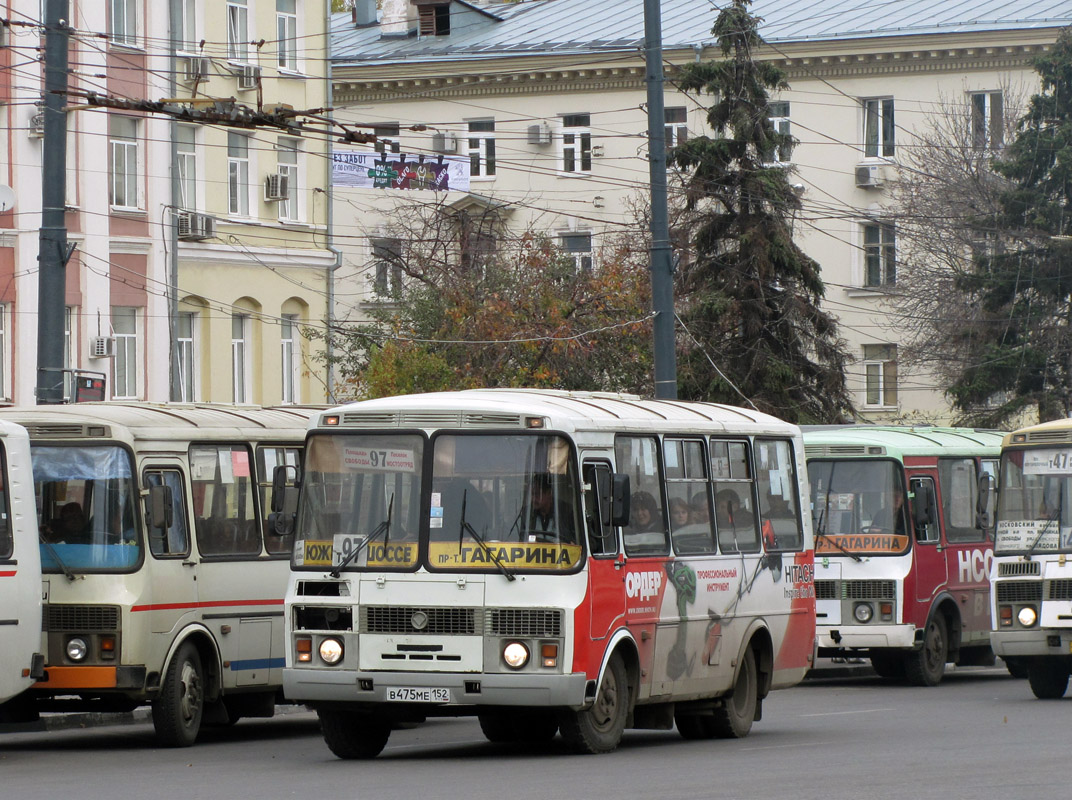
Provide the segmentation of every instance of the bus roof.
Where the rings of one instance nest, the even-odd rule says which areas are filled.
[[[968,428],[928,426],[899,426],[852,425],[848,426],[811,426],[804,428],[805,458],[870,456],[875,457],[930,455],[941,453],[952,455],[979,454],[981,450],[998,454],[1003,436],[1002,432]]]
[[[352,403],[328,410],[320,416],[340,415],[344,426],[365,428],[432,427],[502,428],[524,426],[526,417],[546,417],[551,428],[566,430],[577,429],[620,429],[684,430],[696,428],[712,430],[796,432],[795,426],[758,411],[719,404],[647,399],[635,395],[598,392],[577,392],[537,389],[478,389],[390,397]]]
[[[1003,441],[1003,446],[1013,445],[1058,444],[1072,442],[1072,418],[1063,418],[1021,428],[1006,435]]]

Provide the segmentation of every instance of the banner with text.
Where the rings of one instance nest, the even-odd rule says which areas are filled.
[[[470,162],[467,157],[394,153],[343,151],[333,151],[332,156],[332,185],[343,187],[446,191],[468,191],[470,187]]]

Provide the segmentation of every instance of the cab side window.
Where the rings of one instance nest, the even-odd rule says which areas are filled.
[[[630,499],[630,523],[622,530],[627,555],[652,555],[669,553],[669,547],[665,511],[662,505],[662,481],[657,442],[654,437],[618,436],[615,441],[616,471],[628,474],[632,493]]]
[[[161,469],[146,471],[144,477],[146,487],[163,486],[171,486],[173,514],[171,526],[166,530],[155,528],[148,528],[149,549],[152,555],[158,558],[183,557],[190,553],[190,542],[187,524],[185,495],[181,471],[176,470]]]
[[[755,444],[756,476],[761,524],[761,533],[766,550],[799,550],[803,544],[803,533],[800,518],[797,491],[796,469],[791,442],[782,440],[757,440]]]

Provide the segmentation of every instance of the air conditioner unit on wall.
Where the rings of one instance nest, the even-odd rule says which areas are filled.
[[[457,138],[454,132],[438,132],[433,135],[432,144],[432,149],[438,153],[451,154],[457,152]]]
[[[545,123],[528,126],[527,133],[528,143],[534,145],[547,145],[551,143],[552,139],[551,128]]]
[[[110,358],[115,356],[115,341],[114,337],[99,336],[91,338],[89,357],[93,359]]]
[[[271,173],[266,176],[265,187],[265,194],[264,199],[267,201],[279,201],[286,200],[289,196],[289,175],[278,173]]]
[[[180,73],[185,81],[191,82],[207,80],[211,72],[212,63],[210,58],[206,57],[191,56],[181,58]]]
[[[875,164],[862,164],[855,167],[855,183],[858,188],[877,188],[883,185],[885,176],[883,166]]]
[[[247,90],[256,88],[259,84],[261,71],[259,66],[249,65],[243,65],[238,74],[238,88]]]
[[[177,234],[179,239],[190,241],[196,241],[216,237],[216,218],[207,215],[189,211],[180,211],[176,216]]]

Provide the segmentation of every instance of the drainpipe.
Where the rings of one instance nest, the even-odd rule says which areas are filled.
[[[326,185],[327,211],[326,215],[327,235],[327,248],[335,257],[334,263],[327,268],[327,310],[325,344],[327,358],[326,382],[328,402],[336,402],[334,395],[334,368],[332,360],[334,346],[333,329],[335,321],[335,274],[342,264],[342,252],[334,244],[333,210],[332,161],[333,140],[329,140],[329,152],[326,161],[327,178]],[[326,96],[329,120],[334,118],[332,53],[331,46],[331,0],[326,0],[325,4],[326,12],[328,49],[326,63]]]

